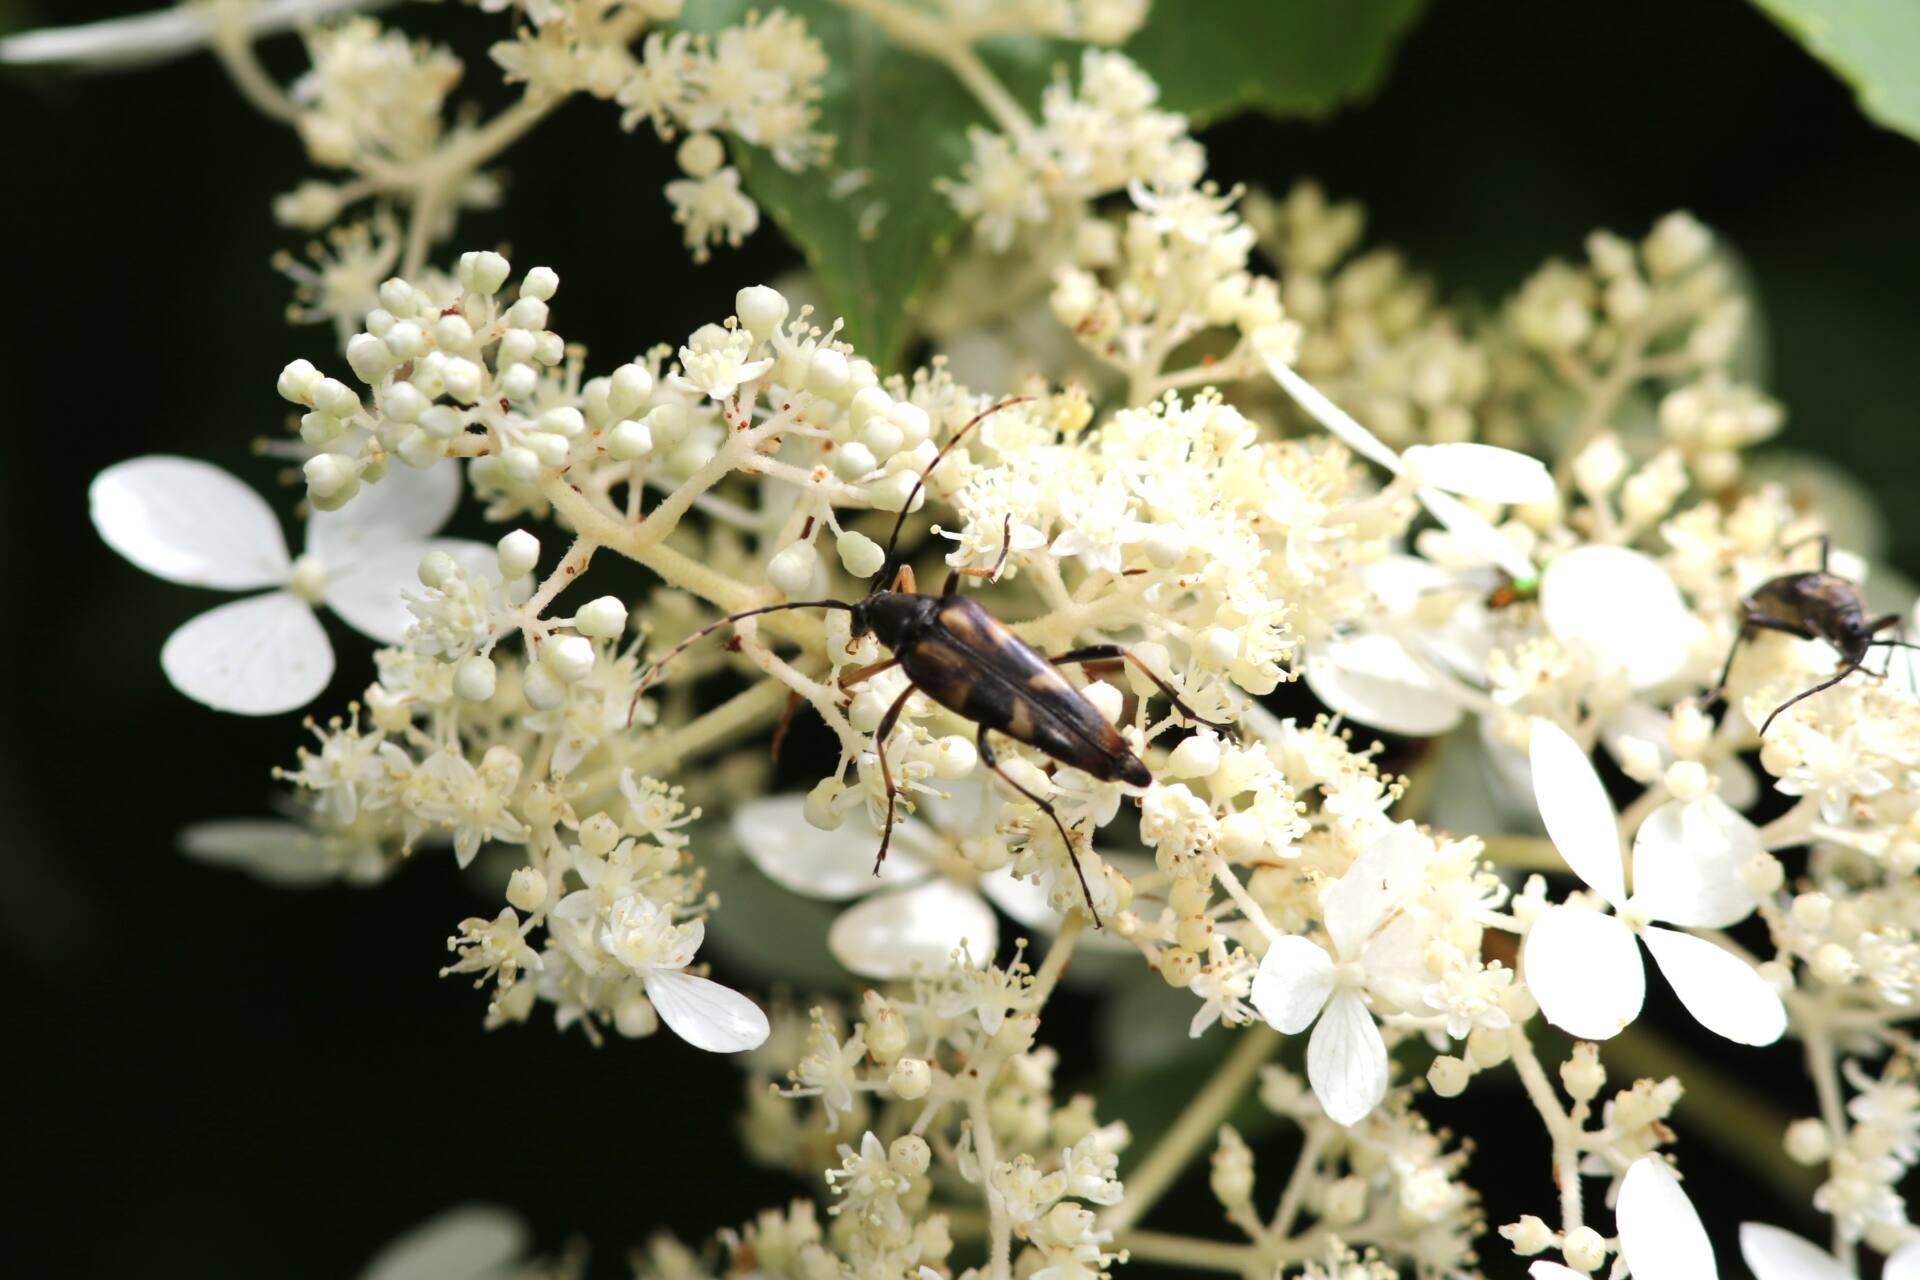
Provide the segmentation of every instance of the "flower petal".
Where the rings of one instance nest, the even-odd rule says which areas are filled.
[[[240,819],[203,822],[186,827],[178,836],[182,852],[209,864],[241,869],[262,880],[283,887],[308,887],[339,879],[343,870],[335,861],[327,839],[296,823],[271,820]]]
[[[1410,823],[1399,823],[1374,839],[1323,897],[1323,918],[1336,955],[1344,959],[1356,959],[1369,933],[1421,885],[1433,843]]]
[[[1717,1268],[1709,1239],[1693,1205],[1675,1177],[1658,1157],[1646,1156],[1636,1161],[1623,1177],[1616,1208],[1622,1254],[1636,1280],[1717,1280]]]
[[[1469,550],[1519,581],[1532,581],[1540,575],[1538,567],[1492,524],[1457,499],[1439,489],[1428,486],[1416,489],[1416,496],[1427,509],[1448,531],[1461,548]]]
[[[216,710],[249,715],[268,715],[294,710],[312,701],[326,686],[334,671],[334,658],[327,636],[309,606],[282,591],[225,604],[189,620],[170,635],[162,648],[161,663],[171,683],[182,693]]]
[[[1669,802],[1647,817],[1636,834],[1633,857],[1634,901],[1649,917],[1688,927],[1724,928],[1745,919],[1756,908],[1757,898],[1741,881],[1741,868],[1763,850],[1756,828],[1716,796],[1709,795],[1694,803]]]
[[[360,1275],[360,1280],[479,1280],[508,1274],[507,1269],[522,1258],[529,1245],[528,1233],[519,1218],[506,1209],[477,1204],[450,1208],[386,1245]]]
[[[90,517],[103,540],[138,567],[173,583],[227,590],[242,590],[284,584],[291,574],[290,560],[279,521],[268,502],[237,478],[212,464],[181,457],[154,455],[119,463],[100,472],[89,487]]]
[[[682,1039],[697,1048],[716,1053],[730,1053],[753,1049],[765,1041],[769,1033],[769,1023],[763,1011],[745,996],[714,981],[670,969],[654,969],[645,980],[646,992],[663,1022]]]
[[[1288,936],[1275,939],[1262,959],[1251,986],[1251,1002],[1267,1023],[1285,1034],[1297,1034],[1311,1024],[1323,1008],[1333,988],[1334,962],[1325,949],[1305,937]]]
[[[1614,1037],[1637,1017],[1645,998],[1645,968],[1630,928],[1617,917],[1572,906],[1554,906],[1543,913],[1528,932],[1523,951],[1523,977],[1548,1021],[1578,1038],[1598,1040]]]
[[[1625,902],[1624,872],[1614,807],[1587,753],[1564,730],[1550,720],[1535,719],[1530,733],[1529,752],[1536,803],[1549,836],[1572,870],[1617,909]]]
[[[1920,1280],[1920,1242],[1915,1242],[1901,1247],[1887,1258],[1882,1274],[1882,1280]]]
[[[1309,1043],[1307,1057],[1308,1078],[1324,1112],[1337,1123],[1349,1127],[1365,1118],[1384,1097],[1388,1081],[1388,1060],[1384,1042],[1370,1012],[1357,992],[1349,989],[1337,993],[1328,1003]]]
[[[1592,1280],[1589,1274],[1575,1271],[1563,1264],[1546,1260],[1538,1260],[1529,1265],[1528,1274],[1533,1280]]]
[[[1706,1028],[1737,1043],[1760,1046],[1776,1042],[1786,1030],[1786,1011],[1779,995],[1748,962],[1715,944],[1692,935],[1651,926],[1641,933],[1659,968],[1689,1011]]]
[[[922,878],[928,870],[926,862],[910,845],[930,837],[916,821],[908,818],[898,826],[888,856],[876,877],[874,863],[880,837],[870,824],[856,814],[845,819],[837,830],[823,832],[805,820],[803,794],[787,793],[747,802],[734,810],[732,832],[749,859],[766,877],[802,896],[835,901],[848,899],[890,884],[905,884]]]
[[[418,544],[438,533],[456,509],[462,490],[462,470],[457,462],[442,462],[422,471],[403,465],[393,465],[378,483],[363,485],[351,500],[337,510],[314,513],[307,522],[305,549],[319,558],[331,572],[337,572],[370,555],[398,544]]]
[[[1394,638],[1378,634],[1362,634],[1331,639],[1310,651],[1305,676],[1309,688],[1324,704],[1348,717],[1383,731],[1419,737],[1435,736],[1454,727],[1465,716],[1461,703],[1443,690],[1434,679]]]
[[[1757,1280],[1852,1280],[1851,1273],[1824,1250],[1797,1235],[1767,1224],[1749,1222],[1741,1224],[1739,1236],[1742,1257]],[[1886,1275],[1893,1276],[1890,1263]]]
[[[0,40],[0,65],[69,64],[88,69],[137,66],[185,55],[208,45],[214,20],[210,12],[198,8],[174,6],[153,12],[78,25],[29,31]],[[257,38],[340,11],[381,7],[391,0],[262,0],[239,11],[241,24]]]
[[[472,540],[437,539],[429,542],[405,541],[360,556],[344,568],[328,575],[324,601],[339,617],[360,632],[383,644],[400,645],[415,620],[403,597],[403,591],[421,592],[418,568],[430,551],[448,554],[468,572],[497,581],[499,577],[497,550]]]
[[[1264,357],[1269,374],[1308,414],[1355,452],[1397,474],[1404,470],[1399,455],[1292,369],[1271,354]]]
[[[1671,679],[1684,664],[1699,624],[1690,614],[1677,587],[1657,562],[1640,552],[1617,546],[1593,545],[1577,547],[1554,558],[1541,574],[1540,611],[1546,628],[1559,642],[1581,644],[1597,662],[1623,668],[1633,689],[1646,689]]]
[[[965,941],[968,953],[979,964],[992,958],[998,946],[998,920],[981,897],[941,877],[917,886],[877,894],[852,906],[837,918],[828,935],[828,948],[837,960],[849,970],[865,977],[890,980],[908,977],[916,971],[944,971],[952,952]]]
[[[1538,459],[1513,450],[1477,443],[1446,443],[1434,445],[1413,445],[1401,452],[1404,464],[1423,486],[1430,486],[1460,495],[1512,505],[1552,502],[1557,495],[1557,487],[1550,472]]]

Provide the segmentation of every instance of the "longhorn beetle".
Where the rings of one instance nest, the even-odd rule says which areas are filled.
[[[810,608],[847,610],[853,636],[876,635],[894,657],[847,674],[841,685],[862,680],[899,665],[909,677],[909,686],[891,703],[875,730],[874,742],[888,796],[886,822],[875,864],[876,875],[886,857],[895,821],[898,797],[884,743],[915,690],[978,726],[976,741],[980,760],[1051,819],[1066,847],[1095,926],[1101,923],[1072,838],[1051,802],[1009,777],[991,747],[990,733],[1002,733],[1099,780],[1143,787],[1153,780],[1150,771],[1083,693],[1060,674],[1060,666],[1125,659],[1147,677],[1184,717],[1224,732],[1229,728],[1198,716],[1169,684],[1119,644],[1094,644],[1048,658],[1030,647],[980,605],[958,591],[963,576],[997,580],[1010,550],[1011,515],[1007,516],[999,555],[992,569],[972,567],[951,570],[938,596],[917,593],[910,564],[896,564],[896,546],[908,511],[942,458],[984,418],[1022,400],[1008,399],[983,410],[951,437],[921,474],[899,511],[873,591],[860,601],[821,600],[790,602],[740,611],[700,629],[655,661],[642,679],[635,701],[674,657],[707,636],[744,618],[784,610]]]
[[[1821,549],[1819,570],[1782,575],[1767,581],[1741,602],[1742,621],[1710,699],[1722,696],[1740,645],[1755,630],[1771,630],[1810,640],[1824,641],[1840,654],[1844,665],[1835,675],[1791,697],[1771,712],[1760,727],[1762,737],[1779,714],[1798,702],[1836,685],[1861,668],[1871,647],[1915,647],[1902,638],[1874,638],[1882,631],[1902,624],[1898,613],[1869,619],[1859,586],[1828,571],[1831,539],[1823,533],[1815,538]]]

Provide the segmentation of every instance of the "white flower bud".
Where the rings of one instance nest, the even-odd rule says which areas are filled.
[[[279,394],[290,402],[309,406],[313,404],[313,393],[322,376],[312,363],[304,359],[297,359],[286,365],[279,376],[276,386]]]
[[[547,432],[531,432],[522,438],[524,447],[532,452],[542,466],[558,468],[567,462],[570,452],[570,443],[565,437]]]
[[[359,484],[360,470],[351,458],[335,453],[322,453],[308,459],[302,468],[310,497],[318,504],[342,495],[350,496]]]
[[[579,839],[581,847],[589,854],[596,857],[605,857],[618,845],[623,835],[618,823],[606,813],[596,813],[580,824]]]
[[[812,585],[818,565],[818,555],[812,541],[797,541],[784,548],[770,560],[767,570],[768,581],[790,598],[805,593]]]
[[[585,431],[585,420],[579,410],[570,406],[560,406],[542,413],[536,421],[539,430],[556,434],[570,439]]]
[[[1230,859],[1239,860],[1251,859],[1263,853],[1269,844],[1265,824],[1254,811],[1240,810],[1227,815],[1219,824],[1220,844],[1221,852]]]
[[[848,705],[847,713],[850,724],[860,733],[870,733],[874,731],[885,714],[894,696],[872,688],[870,683],[856,694]]]
[[[407,423],[418,423],[429,407],[428,401],[411,382],[395,382],[382,392],[380,398],[380,411],[391,421]]]
[[[1094,681],[1081,690],[1082,695],[1094,706],[1104,720],[1116,724],[1124,710],[1125,695],[1116,687],[1104,681]]]
[[[1764,851],[1753,856],[1742,865],[1739,872],[1741,883],[1746,890],[1757,897],[1770,897],[1782,888],[1785,877],[1784,868],[1779,859],[1770,853]]]
[[[1466,1088],[1471,1078],[1472,1071],[1464,1060],[1452,1055],[1441,1055],[1436,1057],[1430,1065],[1426,1077],[1430,1087],[1437,1096],[1447,1098],[1459,1096]]]
[[[535,335],[533,358],[534,362],[544,367],[553,367],[559,365],[566,356],[566,344],[559,334],[549,331],[543,331]]]
[[[652,451],[653,443],[651,432],[644,423],[628,419],[617,423],[605,436],[607,455],[615,461],[632,461],[646,456]]]
[[[875,509],[897,513],[912,502],[915,509],[924,504],[926,493],[920,484],[919,467],[909,467],[893,472],[869,484],[866,490]],[[844,446],[848,449],[864,449],[859,444]],[[896,459],[909,456],[904,453],[896,455]]]
[[[1220,740],[1212,734],[1203,732],[1193,734],[1181,742],[1170,755],[1167,768],[1174,776],[1185,778],[1201,778],[1210,776],[1219,769],[1221,758]]]
[[[416,570],[416,576],[423,585],[435,590],[442,589],[459,576],[459,565],[443,551],[431,551],[420,560]]]
[[[596,639],[618,639],[624,633],[628,620],[628,610],[621,600],[609,594],[591,601],[576,612],[573,625],[582,635]]]
[[[1497,1067],[1508,1060],[1511,1050],[1504,1032],[1481,1026],[1469,1033],[1467,1044],[1468,1054],[1474,1066],[1481,1071]]]
[[[851,400],[847,414],[849,426],[857,431],[871,417],[884,417],[893,407],[893,399],[883,388],[876,386],[867,386],[858,391]]]
[[[314,408],[318,411],[340,419],[350,419],[361,411],[362,405],[358,394],[344,383],[335,379],[323,377],[313,384],[311,389]]]
[[[851,392],[850,372],[847,358],[843,353],[827,348],[820,348],[813,353],[809,367],[806,384],[808,390],[824,398],[843,403]]]
[[[614,1014],[614,1025],[619,1034],[628,1039],[639,1039],[653,1034],[658,1029],[658,1016],[651,1003],[642,991],[637,987],[622,994],[615,1005]]]
[[[836,550],[843,566],[849,574],[857,578],[867,578],[880,571],[885,562],[885,552],[876,542],[860,533],[849,530],[838,534],[836,541]]]
[[[1814,976],[1827,985],[1843,985],[1852,981],[1859,975],[1860,968],[1851,950],[1842,944],[1829,942],[1816,949],[1810,961],[1810,968]]]
[[[458,277],[462,288],[469,293],[491,296],[502,287],[511,273],[510,262],[497,252],[465,252],[459,260]]]
[[[540,456],[530,448],[522,446],[510,446],[502,450],[500,458],[507,475],[516,483],[529,483],[537,479],[541,468]]]
[[[1334,1180],[1325,1190],[1321,1217],[1330,1225],[1336,1228],[1358,1222],[1366,1215],[1367,1183],[1365,1177],[1355,1174]]]
[[[537,711],[554,710],[566,701],[566,688],[559,678],[544,665],[532,665],[527,668],[522,684],[523,695],[530,706]]]
[[[1783,1147],[1789,1158],[1802,1165],[1809,1166],[1826,1162],[1832,1153],[1831,1132],[1820,1119],[1805,1117],[1789,1123],[1783,1136]]]
[[[931,1161],[931,1148],[926,1139],[917,1134],[910,1132],[895,1138],[888,1148],[889,1163],[901,1172],[911,1177],[916,1177],[927,1172]]]
[[[339,419],[316,411],[303,414],[300,420],[299,433],[303,442],[314,447],[323,446],[339,436],[346,425]]]
[[[1515,1252],[1522,1256],[1532,1256],[1540,1253],[1553,1245],[1555,1235],[1551,1228],[1541,1219],[1534,1215],[1525,1215],[1519,1221],[1500,1227],[1498,1232],[1508,1240]]]
[[[612,375],[607,388],[607,404],[609,412],[617,418],[629,417],[640,410],[652,396],[654,389],[654,380],[649,368],[635,361],[619,367]]]
[[[924,1059],[904,1057],[894,1061],[889,1073],[888,1087],[895,1096],[906,1101],[915,1101],[925,1096],[930,1089],[932,1078],[930,1066]]]
[[[1824,931],[1830,923],[1833,911],[1833,899],[1826,894],[1819,892],[1808,892],[1797,895],[1790,904],[1791,921],[1799,928],[1811,931]]]
[[[1197,656],[1210,665],[1222,667],[1230,664],[1238,658],[1241,650],[1241,639],[1237,632],[1218,626],[1211,626],[1204,629],[1197,638],[1196,646]]]
[[[1657,223],[1643,244],[1643,256],[1649,271],[1656,278],[1675,276],[1696,264],[1712,248],[1712,234],[1690,214],[1683,211],[1668,214]]]
[[[402,436],[395,451],[404,463],[417,470],[424,470],[447,457],[446,443],[415,427]]]
[[[1186,989],[1201,968],[1199,957],[1193,952],[1176,946],[1164,948],[1159,954],[1158,962],[1162,978],[1171,988]]]
[[[841,824],[842,816],[833,804],[845,790],[845,786],[837,776],[823,779],[810,790],[803,805],[803,815],[810,826],[823,831],[834,831]]]
[[[508,308],[503,317],[504,322],[511,328],[539,331],[546,328],[549,317],[549,309],[544,301],[532,297],[523,297]]]
[[[978,752],[973,739],[960,735],[946,735],[935,741],[932,756],[933,769],[936,775],[945,780],[955,780],[966,777],[972,773],[978,763]]]
[[[536,266],[526,273],[519,291],[521,297],[544,301],[550,300],[557,291],[559,280],[557,273],[550,268],[543,266]]]
[[[756,285],[738,290],[735,301],[735,313],[741,323],[758,342],[765,342],[788,317],[790,307],[787,299],[775,289],[764,285]]]
[[[1645,739],[1626,734],[1614,743],[1615,753],[1623,772],[1632,779],[1648,786],[1661,776],[1663,765],[1663,758],[1658,745]]]
[[[503,579],[510,582],[531,573],[537,564],[540,552],[540,543],[537,537],[527,530],[519,529],[504,535],[496,545],[498,563]]]
[[[464,431],[465,419],[460,410],[448,405],[432,405],[420,413],[419,420],[421,428],[438,439],[449,440]]]
[[[538,386],[539,375],[532,365],[521,364],[510,367],[496,379],[499,394],[510,401],[519,402],[530,398]]]
[[[594,645],[585,635],[550,635],[540,650],[542,663],[558,678],[568,684],[574,683],[591,674],[595,660]]]
[[[691,416],[683,405],[675,403],[669,403],[655,406],[642,420],[651,433],[656,447],[670,448],[685,439],[692,426]]]
[[[929,439],[931,434],[931,422],[927,412],[917,405],[907,402],[897,402],[887,411],[886,422],[900,433],[902,440],[900,447],[912,448]]]
[[[1675,798],[1683,802],[1695,802],[1711,792],[1711,776],[1704,765],[1695,760],[1679,760],[1666,769],[1665,782],[1668,790]]]
[[[462,699],[473,702],[487,702],[493,697],[497,687],[497,669],[491,659],[481,654],[471,654],[460,661],[456,668],[453,681],[454,692]]]
[[[360,380],[370,385],[378,384],[400,361],[381,339],[369,333],[360,333],[349,339],[345,353],[349,365]]]
[[[445,361],[441,369],[441,378],[446,394],[462,404],[473,404],[479,399],[484,372],[478,364],[463,357],[456,357]]]
[[[718,171],[725,163],[726,158],[724,146],[720,139],[710,132],[700,131],[689,134],[676,151],[676,161],[683,172],[696,179],[709,177]]]
[[[890,458],[902,448],[905,439],[899,427],[886,418],[869,418],[860,431],[860,439],[878,459]]]
[[[1589,1102],[1599,1094],[1606,1081],[1605,1071],[1599,1060],[1597,1046],[1588,1042],[1577,1042],[1568,1058],[1560,1066],[1560,1077],[1568,1095],[1576,1101]]]
[[[1617,438],[1610,432],[1603,432],[1597,436],[1576,455],[1573,464],[1573,475],[1577,485],[1584,494],[1595,495],[1611,493],[1626,471],[1629,461]]]
[[[469,348],[475,339],[471,325],[463,315],[455,313],[442,316],[433,322],[434,343],[442,352],[457,352]]]
[[[426,351],[426,335],[420,325],[411,321],[395,322],[382,339],[389,353],[397,360],[411,360]]]
[[[545,875],[535,867],[523,866],[512,872],[506,891],[506,898],[509,904],[523,912],[533,912],[545,903],[548,887]]]
[[[843,479],[851,482],[871,473],[878,465],[874,453],[865,445],[856,440],[838,447],[832,454],[833,469]]]
[[[1563,1238],[1562,1253],[1567,1265],[1579,1272],[1590,1273],[1598,1269],[1606,1260],[1608,1252],[1605,1242],[1594,1229],[1583,1225],[1567,1232]]]

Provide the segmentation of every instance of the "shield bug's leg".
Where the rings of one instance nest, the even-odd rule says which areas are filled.
[[[887,814],[881,843],[874,866],[874,875],[878,875],[887,854],[895,821],[897,794],[886,753],[886,740],[895,726],[907,701],[917,690],[910,684],[889,707],[875,731],[874,742],[887,794]]]
[[[977,748],[980,760],[1004,782],[1035,805],[1050,818],[1061,836],[1079,882],[1088,911],[1096,928],[1104,928],[1093,902],[1089,886],[1071,836],[1051,802],[1029,790],[1005,772],[990,744],[988,726],[981,724],[977,736]]]
[[[899,664],[899,659],[893,658],[866,665],[844,674],[838,682],[842,689],[862,682],[874,676],[891,669]]]
[[[1003,541],[998,557],[991,569],[972,567],[954,569],[949,573],[941,593],[943,597],[954,595],[962,577],[979,577],[991,582],[997,580],[1005,565],[1010,549],[1011,514],[1007,513],[1003,525]]]
[[[1206,719],[1192,710],[1169,684],[1155,673],[1140,659],[1118,644],[1104,644],[1081,648],[1049,659],[1055,666],[1060,666],[1102,661],[1125,660],[1129,662],[1167,696],[1175,708],[1187,719],[1223,733],[1232,732],[1231,726]]]
[[[1770,713],[1761,726],[1759,732],[1763,737],[1774,720],[1784,711],[1801,701],[1838,684],[1855,672],[1861,669],[1861,663],[1855,660],[1846,666],[1834,676],[1807,689],[1787,700]]]

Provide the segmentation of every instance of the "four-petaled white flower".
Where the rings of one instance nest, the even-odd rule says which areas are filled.
[[[417,585],[419,564],[430,551],[443,551],[476,572],[495,572],[495,552],[478,543],[432,538],[458,503],[461,481],[457,465],[442,465],[423,472],[399,467],[338,511],[317,513],[308,521],[305,555],[292,559],[275,512],[260,496],[229,473],[208,463],[156,454],[116,464],[97,475],[89,489],[92,519],[103,540],[135,564],[166,581],[230,591],[272,587],[279,589],[215,608],[181,625],[164,644],[160,660],[169,679],[183,694],[218,710],[260,716],[303,707],[324,689],[334,670],[334,652],[312,609],[323,602],[356,629],[385,644],[400,644],[412,620],[401,592]]]
[[[1667,1165],[1658,1156],[1643,1156],[1631,1165],[1622,1180],[1615,1208],[1620,1252],[1635,1280],[1718,1280],[1717,1266],[1708,1236],[1694,1206]],[[1533,1280],[1590,1280],[1589,1274],[1556,1262],[1543,1260],[1532,1263],[1528,1271]]]
[[[964,943],[967,954],[978,964],[990,963],[999,945],[998,922],[989,901],[1026,927],[1058,930],[1061,917],[1047,905],[1045,889],[1014,877],[1006,866],[965,882],[941,872],[942,844],[993,839],[1000,803],[983,783],[964,780],[944,784],[950,795],[923,794],[919,801],[932,821],[930,825],[908,816],[897,824],[886,859],[875,876],[873,863],[880,833],[857,812],[834,831],[821,831],[805,821],[803,796],[790,793],[747,802],[735,810],[732,829],[749,859],[768,877],[794,893],[830,901],[856,900],[834,921],[828,936],[829,951],[848,970],[869,978],[892,980],[944,970],[952,953]]]
[[[1747,962],[1715,944],[1680,930],[1656,927],[1656,919],[1687,928],[1724,928],[1746,917],[1756,904],[1738,873],[1761,848],[1753,826],[1712,795],[1691,803],[1671,802],[1647,817],[1634,838],[1635,894],[1627,896],[1615,810],[1587,754],[1558,724],[1536,719],[1531,732],[1530,751],[1535,797],[1549,835],[1569,866],[1613,908],[1614,915],[1567,904],[1550,907],[1535,921],[1525,941],[1523,975],[1547,1020],[1576,1037],[1609,1039],[1638,1017],[1645,995],[1645,967],[1634,938],[1642,939],[1686,1008],[1708,1029],[1737,1042],[1759,1046],[1778,1040],[1787,1025],[1781,997]]]
[[[1322,909],[1330,949],[1299,935],[1274,940],[1253,980],[1251,1003],[1271,1025],[1285,1034],[1297,1034],[1318,1019],[1307,1052],[1308,1078],[1324,1112],[1339,1124],[1352,1125],[1365,1118],[1384,1097],[1388,1082],[1388,1052],[1364,995],[1371,979],[1385,966],[1398,967],[1402,960],[1392,940],[1375,931],[1422,886],[1431,841],[1403,822],[1373,840],[1323,898]]]
[[[1831,1254],[1796,1235],[1771,1225],[1749,1222],[1741,1225],[1740,1242],[1742,1256],[1757,1280],[1853,1280],[1855,1273],[1836,1260]],[[1888,1257],[1881,1274],[1883,1280],[1920,1280],[1920,1240],[1901,1247]]]

